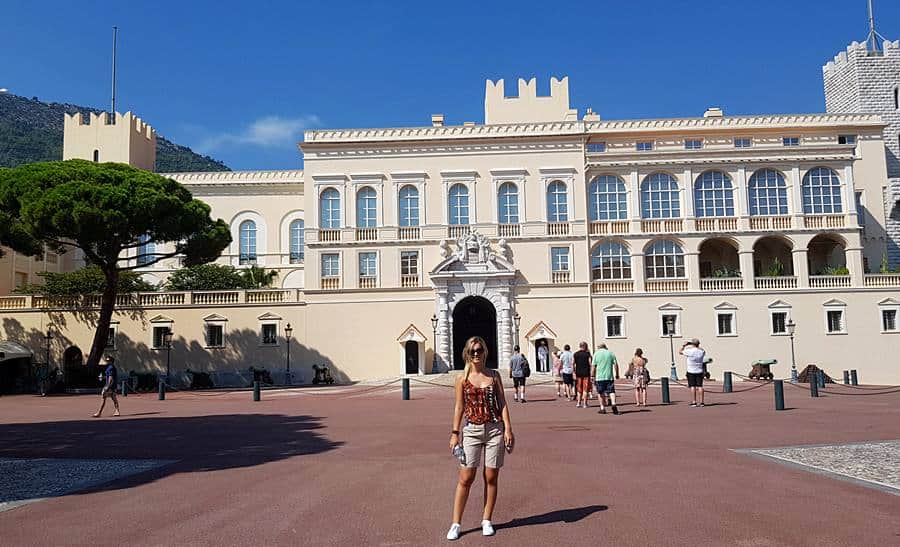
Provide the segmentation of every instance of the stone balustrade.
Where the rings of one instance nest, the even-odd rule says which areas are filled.
[[[743,286],[743,279],[740,277],[724,277],[720,278],[701,278],[700,283],[700,289],[704,291],[729,291],[742,290]]]
[[[761,289],[765,290],[774,289],[795,289],[797,286],[797,278],[794,276],[763,276],[763,277],[754,277],[754,284],[756,289]]]
[[[810,288],[830,288],[851,287],[851,279],[849,275],[813,275],[809,277],[809,284]]]
[[[199,291],[169,292],[152,292],[117,295],[115,307],[119,309],[154,308],[230,305],[251,305],[294,302],[302,302],[302,291],[295,289],[263,289],[253,290]],[[101,294],[58,297],[52,296],[32,295],[10,296],[0,297],[0,310],[25,310],[29,309],[48,310],[70,310],[99,309],[101,302]]]

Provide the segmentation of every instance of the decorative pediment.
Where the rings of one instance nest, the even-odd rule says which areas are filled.
[[[735,305],[730,303],[731,302],[724,301],[719,304],[715,306],[714,307],[715,310],[736,310],[738,309]]]
[[[456,241],[456,249],[452,251],[447,240],[442,240],[440,244],[440,255],[444,258],[431,272],[431,276],[441,276],[445,274],[452,276],[468,273],[475,273],[479,275],[492,274],[505,274],[509,276],[515,276],[515,266],[505,257],[509,255],[509,249],[505,240],[501,240],[499,247],[501,252],[497,253],[491,248],[491,244],[488,238],[475,230],[458,237]]]
[[[164,315],[158,314],[149,319],[149,323],[174,323],[173,319],[169,317]]]
[[[792,306],[788,303],[785,302],[781,300],[776,300],[769,304],[767,308],[791,308]]]
[[[206,322],[222,322],[227,321],[227,318],[218,314],[214,313],[204,317],[203,320]]]
[[[279,321],[283,318],[271,312],[267,312],[257,317],[259,321]]]
[[[900,306],[900,301],[897,300],[893,298],[886,298],[876,303],[880,306]]]
[[[527,340],[532,341],[542,339],[552,339],[554,340],[558,338],[557,334],[543,321],[538,321],[532,328],[528,330],[525,336]]]
[[[602,311],[607,312],[625,312],[629,311],[624,307],[616,304],[612,304],[605,307],[604,307]]]
[[[414,324],[410,324],[401,334],[396,340],[402,344],[403,344],[409,341],[413,341],[415,342],[422,343],[426,341],[426,337],[424,335]]]
[[[829,299],[829,300],[823,303],[823,306],[830,307],[844,307],[848,304],[840,300],[836,299]]]
[[[658,310],[663,311],[681,311],[683,308],[677,305],[671,303],[667,303],[658,307]]]

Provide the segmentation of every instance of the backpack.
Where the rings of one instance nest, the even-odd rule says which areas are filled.
[[[521,367],[523,373],[523,377],[527,378],[530,377],[531,373],[530,366],[528,360],[523,355],[523,362]]]

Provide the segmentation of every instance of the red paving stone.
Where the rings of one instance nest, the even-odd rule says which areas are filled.
[[[179,460],[175,464],[90,490],[23,506],[0,514],[0,542],[4,545],[289,545],[444,545],[456,472],[447,444],[451,406],[450,389],[413,386],[413,401],[401,401],[399,391],[314,395],[309,391],[263,392],[263,402],[253,403],[249,392],[226,394],[172,394],[162,403],[152,394],[122,399],[123,417],[90,419],[98,399],[93,396],[49,397],[0,397],[0,457],[151,458]],[[774,412],[771,387],[735,394],[710,394],[706,409],[689,408],[685,389],[673,388],[673,406],[652,406],[642,412],[626,403],[621,416],[601,415],[558,400],[549,386],[531,388],[532,401],[510,407],[518,445],[501,474],[495,538],[480,536],[481,480],[474,487],[462,528],[469,531],[457,543],[528,546],[556,542],[575,545],[900,545],[900,496],[735,453],[730,449],[900,439],[900,394],[811,398],[803,391],[786,386],[788,412]],[[658,389],[651,389],[651,403],[659,400]]]

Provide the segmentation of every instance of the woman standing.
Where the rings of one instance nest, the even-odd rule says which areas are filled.
[[[643,355],[642,349],[637,347],[629,367],[633,369],[633,377],[632,377],[635,394],[635,400],[636,406],[646,406],[647,400],[647,386],[649,379],[649,373],[646,367],[648,360]]]
[[[561,391],[563,387],[563,382],[561,370],[562,370],[562,362],[560,358],[560,351],[555,351],[552,355],[552,367],[551,371],[552,377],[556,384],[557,393],[557,397],[561,397]]]
[[[497,496],[499,470],[503,464],[505,451],[511,452],[515,443],[500,375],[486,368],[487,348],[485,341],[480,337],[472,337],[464,344],[463,355],[466,364],[462,375],[457,378],[455,385],[455,405],[451,427],[450,448],[460,459],[459,478],[455,493],[451,528],[447,534],[447,540],[455,540],[459,538],[461,527],[460,523],[479,464],[484,454],[485,466],[483,476],[485,486],[482,531],[484,536],[494,535],[491,519]],[[466,424],[460,435],[460,427],[464,415],[466,419]]]

